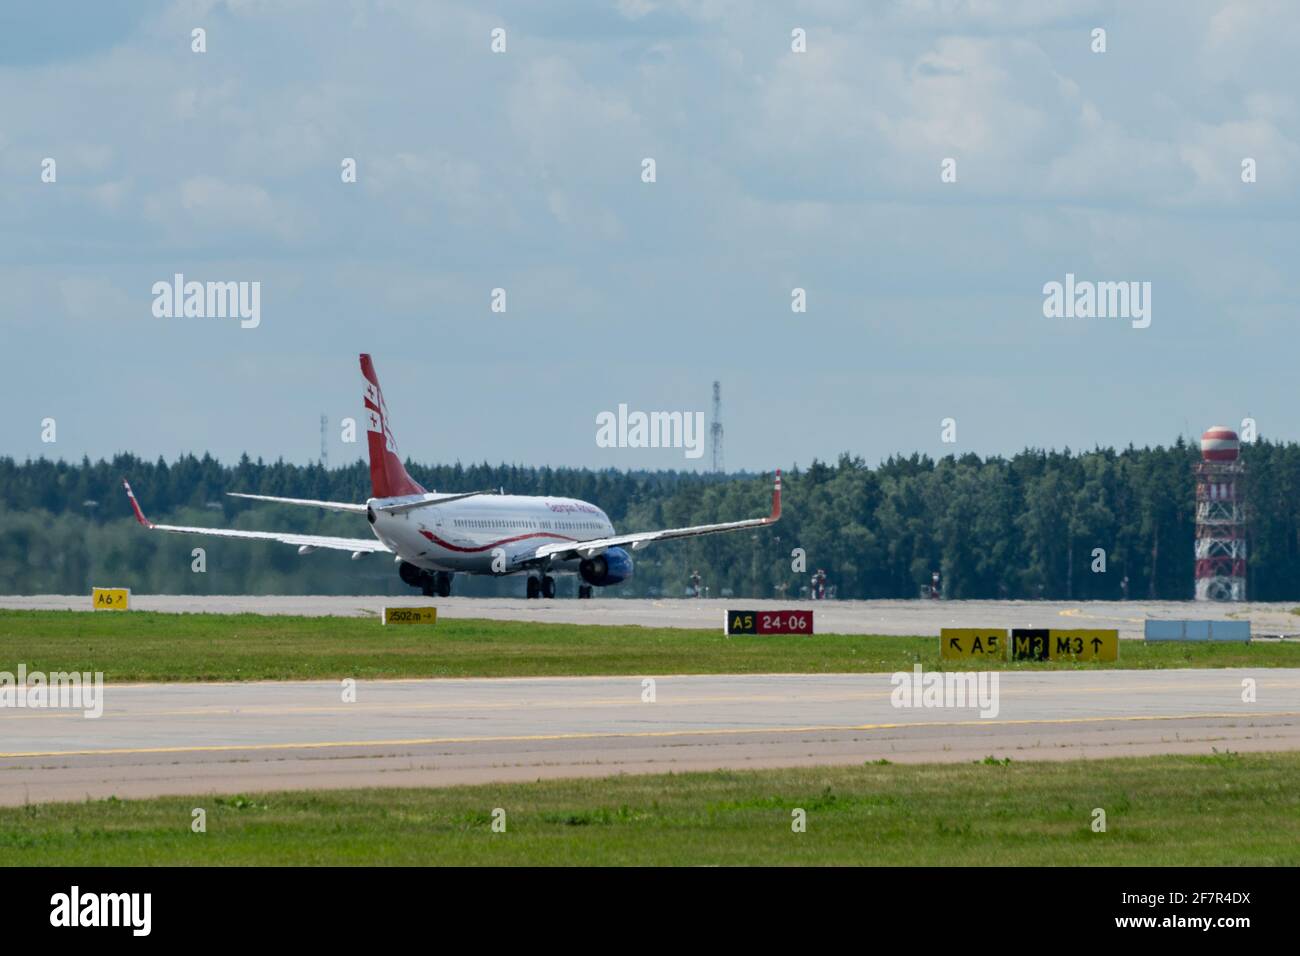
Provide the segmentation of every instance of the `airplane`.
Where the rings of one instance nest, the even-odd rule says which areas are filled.
[[[393,553],[401,581],[429,596],[449,596],[455,574],[502,576],[527,574],[526,597],[555,598],[555,574],[576,574],[580,579],[579,598],[592,598],[594,588],[616,585],[632,577],[634,565],[631,553],[655,542],[768,526],[778,521],[781,514],[781,473],[776,470],[770,515],[761,518],[627,534],[617,533],[605,512],[594,504],[566,497],[505,495],[486,491],[446,494],[427,491],[407,474],[396,447],[386,405],[370,354],[359,355],[364,385],[364,405],[372,495],[364,504],[227,492],[233,497],[366,515],[374,539],[155,524],[147,519],[127,480],[122,481],[138,522],[149,530],[275,541],[296,546],[302,555],[322,548],[351,552],[354,561],[369,553]]]

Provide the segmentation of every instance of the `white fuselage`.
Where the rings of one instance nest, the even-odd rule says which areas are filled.
[[[482,495],[441,505],[436,504],[396,514],[373,511],[373,506],[419,500],[415,498],[369,499],[372,532],[401,559],[425,570],[496,574],[517,572],[516,557],[530,552],[540,544],[594,539],[614,535],[614,528],[603,510],[587,502],[571,498],[509,495]],[[553,561],[547,570],[551,573],[576,573],[579,561]]]

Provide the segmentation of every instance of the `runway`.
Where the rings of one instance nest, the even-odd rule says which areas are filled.
[[[892,761],[973,761],[990,755],[1018,761],[1163,753],[1300,749],[1300,669],[1020,672],[999,674],[996,717],[982,718],[977,708],[896,708],[889,674],[654,677],[652,702],[640,677],[363,681],[356,685],[356,702],[343,702],[340,683],[328,681],[219,684],[108,685],[103,716],[96,720],[71,711],[0,709],[0,804],[182,794],[251,792],[277,789],[448,785],[635,773]],[[1256,702],[1242,702],[1243,679],[1256,680]]]
[[[217,596],[131,595],[134,609],[172,612],[247,613],[319,616],[377,616],[383,606],[436,605],[442,618],[475,618],[581,624],[720,629],[726,608],[761,610],[788,607],[811,607],[815,613],[815,628],[821,633],[937,636],[942,627],[1091,627],[1119,629],[1122,639],[1141,638],[1145,618],[1250,619],[1255,636],[1300,635],[1300,616],[1291,613],[1296,603],[1197,604],[1190,602],[1071,602],[891,600],[869,601],[791,601],[654,599],[534,600],[495,598],[423,598],[416,596]],[[0,608],[91,610],[88,595],[0,596]]]

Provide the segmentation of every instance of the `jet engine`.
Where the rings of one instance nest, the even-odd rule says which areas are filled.
[[[602,554],[582,560],[579,565],[579,574],[584,582],[591,585],[603,587],[617,584],[633,576],[633,559],[623,548],[611,547]]]

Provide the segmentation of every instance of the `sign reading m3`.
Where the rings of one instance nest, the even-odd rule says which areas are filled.
[[[1113,629],[1025,629],[1013,629],[1011,640],[1011,657],[1012,661],[1055,660],[1083,662],[1092,661],[1116,661],[1118,657],[1118,631]]]
[[[431,605],[424,607],[383,607],[382,620],[383,625],[394,624],[425,624],[432,625],[436,623],[437,609]]]
[[[955,659],[988,658],[1001,660],[1006,658],[1007,629],[969,628],[941,628],[941,659],[950,660]]]
[[[1048,629],[1024,628],[1016,628],[1011,631],[1011,660],[1016,661],[1039,660],[1047,660],[1049,656],[1049,633]]]
[[[1051,629],[1049,633],[1049,657],[1053,660],[1098,661],[1116,661],[1118,657],[1119,642],[1118,629]]]
[[[92,610],[129,610],[130,591],[126,588],[110,588],[92,587]]]

